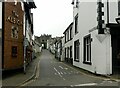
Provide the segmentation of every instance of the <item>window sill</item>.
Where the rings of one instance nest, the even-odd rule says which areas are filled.
[[[69,41],[68,39],[65,43],[65,44],[72,40],[71,38]]]
[[[79,60],[74,60],[75,62],[79,62]]]
[[[82,62],[85,64],[92,65],[92,63],[90,62],[84,62],[86,61]]]

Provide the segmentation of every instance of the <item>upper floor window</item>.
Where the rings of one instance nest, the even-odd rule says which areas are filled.
[[[67,41],[67,37],[65,32],[65,44]]]
[[[11,35],[12,38],[18,39],[18,27],[14,26],[12,26]]]
[[[69,41],[69,29],[67,32],[67,41]]]
[[[72,26],[70,29],[70,41],[72,38]]]
[[[78,13],[75,17],[75,34],[78,33]]]

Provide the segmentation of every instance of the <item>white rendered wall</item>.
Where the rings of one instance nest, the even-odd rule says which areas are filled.
[[[79,62],[76,62],[73,60],[73,65],[84,69],[94,73],[100,74],[104,74],[104,75],[113,73],[112,72],[112,67],[111,50],[111,35],[107,34],[103,35],[98,35],[98,31],[96,30],[90,33],[89,34],[89,30],[90,30],[95,27],[97,26],[97,9],[98,5],[97,7],[97,2],[81,2],[80,4],[79,2],[79,7],[76,12],[76,8],[75,7],[74,14],[78,13],[78,32],[75,36],[75,33],[72,34],[74,34],[73,41],[73,48],[74,46],[74,41],[78,40],[79,38],[80,45]],[[90,34],[91,34],[91,37],[93,41],[91,43],[91,61],[92,65],[84,64],[83,63],[83,39],[86,35]],[[101,42],[100,43],[99,38],[103,38],[103,41]],[[73,57],[74,59],[74,48],[73,50]],[[111,17],[110,21],[112,22],[113,20]],[[73,28],[74,30],[74,26],[75,26],[74,24]]]
[[[65,37],[64,37],[60,40],[62,40],[62,50],[61,61],[64,61],[65,59],[65,47],[64,49],[65,41]]]

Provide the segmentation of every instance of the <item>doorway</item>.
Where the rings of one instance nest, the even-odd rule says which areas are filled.
[[[111,37],[112,45],[112,70],[113,68],[112,73],[115,74],[120,74],[120,35],[113,35],[113,33]]]

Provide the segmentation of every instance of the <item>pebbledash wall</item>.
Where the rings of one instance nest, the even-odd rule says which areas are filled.
[[[21,2],[16,2],[18,3],[12,2],[4,2],[3,5],[4,3],[3,8],[3,16],[4,14],[3,19],[4,17],[3,22],[3,35],[4,39],[2,40],[4,40],[3,45],[4,43],[3,50],[2,66],[3,71],[4,70],[13,69],[22,68],[23,66],[23,58],[24,60],[23,55],[23,11],[21,6]]]
[[[111,37],[110,33],[106,31],[105,34],[98,34],[98,30],[97,27],[98,23],[97,18],[98,15],[97,10],[98,6],[97,4],[97,0],[94,0],[94,2],[84,2],[84,0],[79,0],[81,1],[75,0],[74,0],[73,9],[73,22],[74,20],[73,29],[73,46],[74,46],[74,43],[77,40],[79,40],[79,56],[78,61],[75,61],[75,58],[74,47],[73,48],[73,65],[84,69],[97,74],[104,74],[102,75],[112,74],[112,52],[111,41]],[[117,0],[115,1],[117,2],[110,2],[109,5],[109,22],[112,23],[116,23],[115,19],[118,15],[118,4]],[[84,53],[85,53],[85,39],[88,37],[90,37],[91,49],[89,55],[90,53],[90,57],[88,61],[87,58]],[[104,9],[103,7],[104,15],[103,20],[105,20],[105,24],[106,24],[108,20],[107,7],[107,2],[104,0],[106,2],[102,2],[104,3]],[[79,32],[75,33],[75,19],[77,15],[78,17],[78,25],[77,27],[78,31]],[[76,5],[76,1],[78,1],[78,4],[76,8]],[[107,29],[106,27],[105,29]]]

